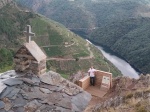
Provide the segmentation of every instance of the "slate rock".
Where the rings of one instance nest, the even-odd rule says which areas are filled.
[[[35,85],[39,85],[40,81],[40,79],[39,78],[34,76],[33,78],[32,76],[32,81],[33,81]]]
[[[75,96],[73,96],[72,100],[71,98],[72,103],[76,105],[77,108],[81,111],[83,111],[88,104],[88,103],[91,99],[92,96],[88,93],[87,92],[83,92],[81,93],[80,93]],[[80,101],[80,102],[79,103],[79,101]]]
[[[5,97],[9,94],[11,93],[11,91],[16,87],[7,87],[0,96],[0,100],[1,99]]]
[[[64,89],[62,91],[66,93],[67,94],[73,96],[71,95],[75,95],[79,93],[80,93],[80,91],[81,89],[76,87],[76,85],[72,84],[68,82],[68,83]]]
[[[57,108],[53,111],[56,112],[78,112],[76,111],[71,111],[70,109],[66,109],[61,107],[55,107]]]
[[[64,107],[63,108],[72,110],[71,99],[67,98],[69,99],[65,98],[63,98],[59,101],[58,101],[56,105],[60,107]]]
[[[28,96],[25,91],[21,89],[20,92],[24,99],[29,99]]]
[[[15,112],[26,112],[24,108],[25,107],[14,107],[13,110]]]
[[[5,107],[5,103],[2,101],[0,101],[0,109],[3,109]]]
[[[10,111],[6,111],[9,112],[15,112],[12,110],[8,110]]]
[[[39,90],[39,87],[34,87],[34,89],[30,92],[24,92],[24,94],[21,90],[22,95],[27,99],[31,99],[29,100],[35,99],[39,99],[44,100],[46,96],[46,94],[45,94]]]
[[[42,105],[36,100],[34,100],[28,103],[23,107],[25,107],[25,111],[28,112],[35,112],[38,108],[39,107]]]
[[[61,93],[57,92],[52,92],[54,93],[48,94],[46,96],[46,100],[45,98],[44,102],[50,105],[57,104],[63,97]]]
[[[40,85],[41,88],[45,88],[50,90],[51,91],[56,91],[60,88],[59,87],[46,84],[42,85],[44,84]]]
[[[0,112],[3,110],[9,112],[27,112],[25,111],[34,112],[80,112],[84,110],[91,98],[89,94],[82,89],[76,85],[63,78],[58,74],[50,71],[51,72],[46,73],[46,75],[40,76],[40,78],[37,77],[32,74],[29,74],[29,76],[23,75],[22,76],[18,75],[18,77],[7,79],[0,79],[0,83],[1,82],[3,81],[6,85],[8,87],[4,89],[0,95],[0,98],[3,98],[3,103],[6,103],[1,106]],[[6,99],[7,97],[10,102],[5,102],[4,99]],[[5,105],[6,104],[6,107],[4,107]]]
[[[6,85],[4,85],[4,84],[0,82],[0,96],[2,92],[6,89]]]
[[[9,86],[19,85],[23,83],[24,82],[20,79],[15,78],[12,78],[8,79],[2,82],[5,84]]]
[[[26,105],[27,101],[28,100],[25,100],[21,94],[18,94],[18,97],[14,100],[12,100],[13,106],[13,108],[18,107],[24,107]]]
[[[48,94],[53,92],[48,89],[43,88],[39,88],[41,92]]]
[[[13,70],[9,70],[11,71],[8,71],[2,74],[0,74],[0,79],[6,79],[17,76],[17,73]]]
[[[52,85],[59,85],[63,80],[62,76],[61,78],[59,74],[51,71],[49,72],[44,74],[40,76],[41,81],[44,83]]]
[[[21,89],[15,88],[5,97],[10,98],[11,98],[15,95],[17,95],[20,90]]]
[[[61,91],[66,87],[61,85],[54,91],[59,92]]]
[[[32,85],[34,85],[34,83],[31,79],[27,78],[21,78],[21,80],[25,83]]]
[[[76,105],[72,103],[72,110],[76,112],[80,112],[80,111],[76,106]]]
[[[3,108],[7,111],[9,111],[12,107],[13,106],[11,102],[8,98],[5,98],[5,108]]]
[[[3,109],[0,109],[0,112],[7,112]]]
[[[48,104],[44,104],[40,106],[35,112],[59,112],[57,111],[53,111],[57,108],[53,105],[49,106]]]

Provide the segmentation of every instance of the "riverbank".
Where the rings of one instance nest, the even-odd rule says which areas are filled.
[[[91,44],[95,45],[102,53],[106,59],[110,61],[110,62],[114,64],[114,66],[116,66],[121,72],[124,76],[127,76],[131,78],[134,78],[138,79],[139,77],[139,72],[130,65],[127,61],[120,57],[116,54],[110,50],[108,50],[108,48],[103,47],[105,46],[100,46],[88,40]]]

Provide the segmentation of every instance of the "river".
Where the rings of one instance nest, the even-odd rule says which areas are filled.
[[[132,78],[138,79],[139,78],[139,74],[129,63],[115,55],[110,53],[107,51],[107,52],[100,46],[96,46],[102,53],[106,59],[107,59],[117,67],[121,72],[124,76],[128,76]]]
[[[121,72],[124,76],[128,76],[132,78],[138,79],[139,77],[139,73],[127,62],[119,57],[114,54],[116,53],[111,54],[113,53],[109,52],[111,50],[107,50],[107,52],[104,48],[103,50],[103,47],[95,45],[102,53],[106,59],[108,59],[112,64],[113,62],[114,66],[116,66]],[[87,41],[92,44],[88,39]]]

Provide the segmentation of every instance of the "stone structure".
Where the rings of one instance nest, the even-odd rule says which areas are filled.
[[[0,112],[82,112],[86,107],[91,99],[91,95],[78,86],[61,77],[60,75],[54,72],[50,71],[49,72],[39,76],[33,74],[29,74],[23,75],[25,74],[19,74],[12,70],[4,73],[0,75]]]
[[[109,91],[112,86],[112,73],[101,71],[96,71],[95,74],[95,86],[90,86],[90,76],[86,76],[83,78],[79,80],[78,85],[85,90],[94,96],[101,97],[102,97]]]
[[[100,90],[105,91],[107,92],[112,86],[112,73],[101,71],[97,71],[95,75],[96,79],[96,84],[99,85],[100,85]]]
[[[101,71],[97,71],[95,74],[96,82],[95,80],[95,85],[100,87],[100,89],[108,91],[111,87],[112,85],[112,73]],[[79,86],[83,88],[84,90],[88,88],[90,85],[90,77],[89,76],[85,76],[85,77],[79,80]]]
[[[27,39],[28,43],[25,43],[16,53],[14,57],[15,69],[18,72],[31,72],[38,75],[44,74],[46,71],[46,56],[37,44],[33,41],[31,41],[31,36],[34,36],[34,33],[31,32],[31,26],[29,25],[27,25],[27,31],[25,31],[26,36],[27,34]]]
[[[109,111],[118,112],[149,112],[150,108],[150,75],[148,74],[146,75],[141,75],[139,79],[132,79],[128,77],[120,76],[122,77],[117,77],[113,79],[113,85],[111,89],[107,95],[103,100],[102,98],[102,102],[95,105],[92,111],[93,112],[111,112]]]

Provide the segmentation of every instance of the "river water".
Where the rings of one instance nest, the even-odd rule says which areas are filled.
[[[132,78],[138,79],[139,78],[139,74],[129,63],[115,55],[108,52],[109,51],[105,51],[105,49],[104,49],[100,46],[96,46],[102,53],[106,59],[107,59],[117,67],[121,72],[124,76],[128,76]]]
[[[107,50],[107,52],[103,47],[96,45],[95,45],[102,53],[106,59],[110,61],[110,62],[114,64],[114,66],[116,66],[121,72],[124,76],[130,76],[128,77],[138,79],[139,77],[139,73],[127,62],[119,57],[114,54],[116,53],[111,54],[113,53],[109,52],[111,50]],[[92,43],[88,40],[86,38],[86,42],[87,40],[91,45]]]

